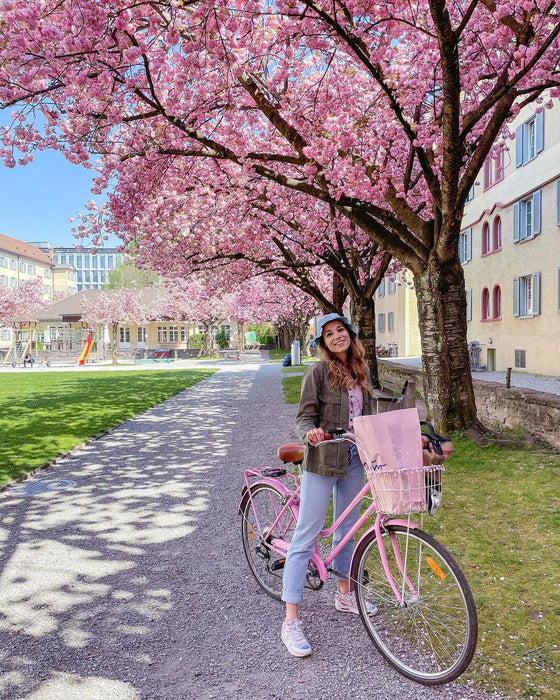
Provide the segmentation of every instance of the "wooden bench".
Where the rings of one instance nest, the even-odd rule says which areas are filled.
[[[240,351],[236,349],[224,349],[226,350],[221,350],[220,353],[224,359],[240,360]]]
[[[412,408],[416,405],[415,388],[415,380],[412,378],[403,379],[387,375],[382,375],[378,378],[382,390],[372,390],[373,397],[377,404],[377,413],[404,408]]]

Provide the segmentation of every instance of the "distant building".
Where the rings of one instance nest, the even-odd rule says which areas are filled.
[[[44,287],[45,301],[53,300],[53,270],[55,266],[53,260],[36,246],[5,235],[0,234],[0,287],[18,288],[22,283],[39,277],[43,282]]]
[[[32,243],[49,255],[54,262],[60,265],[74,267],[76,272],[77,291],[102,288],[107,281],[109,271],[116,268],[125,260],[125,256],[114,248],[97,249],[95,253],[90,249],[84,249],[80,250],[74,247],[61,247],[47,241],[41,241]]]

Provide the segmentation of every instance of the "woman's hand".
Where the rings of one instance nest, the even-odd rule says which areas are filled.
[[[322,441],[330,438],[330,434],[324,432],[322,428],[315,428],[307,431],[306,437],[310,445],[314,446],[318,443]]]

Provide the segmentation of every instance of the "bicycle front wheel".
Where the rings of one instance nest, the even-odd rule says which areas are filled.
[[[399,602],[389,583],[381,558],[375,533],[361,543],[354,559],[352,577],[355,582],[357,603],[361,617],[369,635],[380,652],[390,664],[406,677],[428,686],[440,685],[454,680],[466,670],[475,652],[478,630],[477,615],[473,597],[465,577],[449,552],[435,539],[423,531],[396,525],[388,525],[381,534],[387,557],[387,565],[403,601]],[[367,616],[366,602],[374,603],[379,610],[375,616]]]
[[[280,539],[290,542],[292,538],[296,523],[296,516],[291,507],[286,508],[278,522],[274,525],[285,503],[285,497],[283,493],[273,486],[266,484],[255,484],[251,489],[251,498],[247,497],[242,508],[242,517],[241,532],[244,551],[250,570],[257,581],[266,593],[277,600],[281,600],[285,555],[275,552],[271,547],[271,539]]]

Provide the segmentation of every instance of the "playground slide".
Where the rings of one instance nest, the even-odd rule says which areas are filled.
[[[80,365],[84,365],[87,358],[96,339],[96,334],[92,335],[88,333],[84,347],[79,359],[78,364]]]

